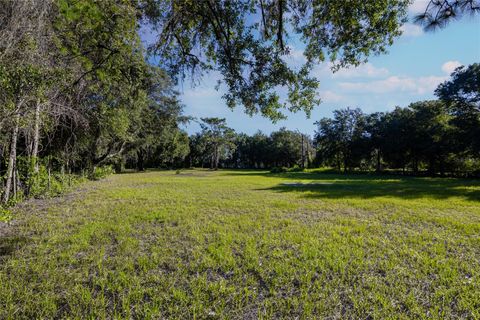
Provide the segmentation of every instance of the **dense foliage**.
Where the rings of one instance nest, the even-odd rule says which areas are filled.
[[[251,136],[241,133],[236,133],[231,129],[224,125],[224,119],[220,119],[222,123],[226,128],[227,134],[223,134],[217,148],[212,141],[211,133],[205,130],[200,133],[193,135],[190,139],[190,153],[187,159],[187,166],[204,167],[215,169],[219,167],[228,168],[263,168],[304,166],[311,161],[314,154],[314,149],[312,145],[312,141],[304,134],[283,128],[266,136],[260,131]],[[216,157],[215,150],[219,150]]]
[[[189,75],[216,70],[222,77],[221,81],[228,91],[224,97],[230,109],[241,104],[249,114],[259,113],[273,120],[284,118],[282,110],[286,108],[292,111],[303,110],[308,114],[319,101],[316,92],[318,80],[309,74],[313,63],[330,60],[336,68],[359,64],[367,59],[369,55],[383,53],[401,33],[400,27],[405,22],[409,0],[387,0],[339,1],[317,0],[270,0],[202,1],[180,0],[169,1],[157,0],[143,0],[142,5],[149,23],[161,31],[152,50],[157,54],[161,64],[176,79]],[[288,42],[296,39],[305,45],[306,65],[296,68],[288,64],[286,59],[293,48]],[[286,99],[280,99],[279,88],[284,88],[288,93]]]
[[[169,76],[159,68],[149,65],[138,34],[138,9],[135,2],[107,0],[103,1],[37,0],[14,1],[2,0],[0,4],[0,173],[4,178],[0,186],[3,204],[27,196],[38,196],[52,190],[55,184],[61,184],[70,173],[81,173],[92,178],[100,177],[110,170],[98,168],[113,164],[119,170],[127,163],[134,163],[141,169],[155,155],[155,163],[171,163],[188,153],[188,136],[179,129],[179,123],[186,120]]]

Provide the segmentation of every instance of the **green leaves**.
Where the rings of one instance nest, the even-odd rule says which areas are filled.
[[[405,20],[409,0],[353,1],[301,0],[297,1],[282,0],[204,1],[188,1],[184,0],[166,1],[143,0],[144,13],[159,32],[159,40],[150,50],[159,58],[159,63],[176,79],[199,76],[205,71],[216,70],[222,75],[222,82],[228,91],[224,96],[228,107],[233,108],[240,104],[248,115],[259,113],[275,121],[284,118],[282,111],[286,108],[292,111],[303,111],[308,114],[320,101],[315,94],[319,82],[309,74],[312,64],[328,59],[335,62],[334,69],[362,63],[371,55],[385,52],[387,48],[400,33],[400,27]],[[300,39],[306,47],[304,52],[307,62],[303,68],[296,70],[287,64],[285,58],[288,54],[288,39]],[[282,88],[287,91],[286,99],[281,99]]]

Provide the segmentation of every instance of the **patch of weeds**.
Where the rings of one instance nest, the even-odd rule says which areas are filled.
[[[271,167],[270,173],[284,173],[288,172],[288,168],[286,167],[273,167],[272,169]]]
[[[11,221],[13,217],[11,210],[2,206],[0,206],[0,222],[6,222],[4,223]]]
[[[112,166],[103,166],[99,167],[95,167],[91,173],[89,174],[88,178],[92,180],[100,180],[105,178],[110,175],[111,175],[115,172]]]
[[[293,167],[288,169],[288,172],[301,172],[305,171],[305,168],[303,168],[297,165],[293,166]]]

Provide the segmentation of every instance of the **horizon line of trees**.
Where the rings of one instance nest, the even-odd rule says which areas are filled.
[[[315,143],[317,147],[317,163],[330,166],[346,171],[357,169],[381,171],[385,169],[401,170],[403,172],[409,171],[414,174],[425,173],[432,175],[459,174],[480,176],[480,63],[475,63],[467,67],[461,66],[452,73],[451,79],[439,85],[435,91],[438,100],[414,102],[405,108],[396,107],[393,111],[365,114],[359,109],[348,108],[335,111],[332,119],[324,118],[317,122],[318,129],[315,134]]]
[[[358,108],[347,108],[334,111],[332,118],[324,118],[316,122],[317,129],[312,140],[308,135],[284,128],[266,135],[259,131],[251,136],[241,133],[237,134],[226,125],[225,119],[203,119],[202,132],[190,136],[190,151],[186,163],[186,167],[235,168],[311,167],[330,166],[339,171],[398,171],[404,174],[425,175],[459,175],[480,176],[480,64],[476,63],[466,67],[462,65],[451,74],[451,79],[439,85],[435,92],[438,100],[415,102],[404,108],[396,107],[393,111],[365,114]],[[213,122],[223,129],[211,131],[206,124]]]

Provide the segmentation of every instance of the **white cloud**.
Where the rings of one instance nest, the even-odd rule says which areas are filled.
[[[344,100],[346,99],[342,96],[330,90],[326,90],[324,91],[320,91],[319,94],[320,97],[322,102],[332,103],[333,102],[339,102]]]
[[[366,92],[380,94],[401,92],[402,93],[416,94],[419,95],[432,93],[437,88],[439,84],[447,80],[449,75],[458,67],[462,65],[459,61],[446,61],[441,67],[442,71],[448,75],[444,76],[429,76],[419,77],[397,76],[390,76],[384,79],[365,82],[340,82],[338,85],[342,90],[354,93]]]
[[[456,61],[448,61],[443,64],[441,68],[446,74],[450,75],[457,67],[462,66],[462,64],[458,61],[454,60]]]
[[[316,65],[312,71],[312,75],[320,79],[324,79],[328,78],[333,79],[343,79],[366,78],[380,78],[385,77],[389,75],[388,69],[381,67],[376,67],[370,63],[361,64],[360,66],[356,67],[343,68],[334,73],[331,69],[333,64],[334,63],[329,62]]]
[[[332,78],[359,78],[364,77],[368,78],[383,77],[387,76],[390,72],[385,68],[376,68],[373,64],[369,63],[365,63],[357,67],[352,67],[345,69],[341,69],[333,74]]]
[[[410,23],[406,23],[400,28],[402,32],[403,37],[404,36],[409,37],[416,37],[420,36],[424,33],[422,27],[418,25]]]
[[[343,82],[339,83],[339,87],[345,91],[356,92],[383,93],[401,92],[413,94],[425,94],[433,92],[438,85],[448,78],[444,76],[431,76],[415,78],[411,77],[391,76],[385,79],[367,82]]]

